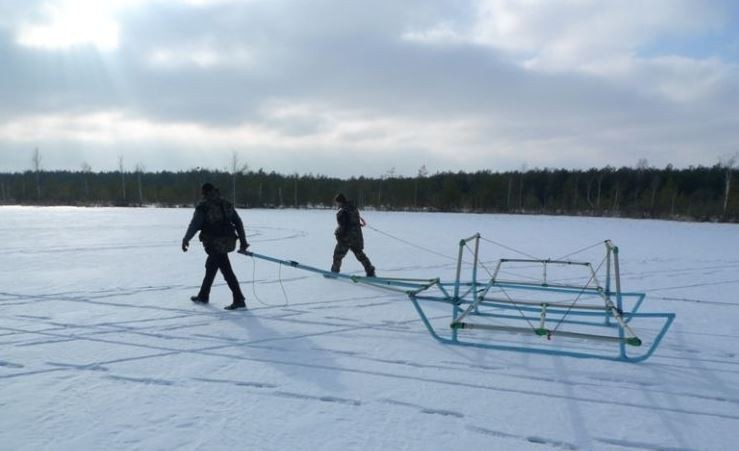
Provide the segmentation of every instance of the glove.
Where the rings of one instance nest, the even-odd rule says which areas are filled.
[[[181,246],[183,252],[187,252],[189,246],[189,242],[183,238]]]
[[[248,247],[250,246],[248,242],[242,242],[238,251],[240,253],[246,253]]]

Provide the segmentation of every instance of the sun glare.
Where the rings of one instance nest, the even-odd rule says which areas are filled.
[[[60,49],[83,45],[91,45],[100,50],[115,50],[119,43],[119,27],[115,17],[115,11],[124,2],[120,0],[116,1],[84,0],[63,0],[46,2],[43,12],[44,22],[30,23],[22,26],[18,37],[19,44],[27,46],[50,49]]]

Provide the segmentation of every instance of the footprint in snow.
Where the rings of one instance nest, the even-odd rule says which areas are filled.
[[[11,368],[15,369],[22,368],[25,366],[21,364],[11,363],[13,362],[0,361],[0,367]]]

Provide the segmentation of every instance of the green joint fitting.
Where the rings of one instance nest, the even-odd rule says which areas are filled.
[[[450,324],[451,329],[455,329],[453,330],[459,329],[463,329],[464,327],[464,323],[461,323],[455,322]]]
[[[541,336],[548,336],[550,332],[549,331],[548,329],[544,328],[536,328],[535,331],[536,335]]]
[[[639,346],[643,343],[642,342],[638,337],[630,337],[626,339],[626,344],[633,346]]]
[[[619,250],[617,246],[614,246],[613,250],[614,254],[618,254]]]

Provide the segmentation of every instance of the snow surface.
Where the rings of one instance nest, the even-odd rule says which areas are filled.
[[[453,278],[458,240],[476,233],[539,257],[558,257],[610,237],[620,248],[624,290],[647,292],[643,312],[675,312],[678,317],[654,355],[643,363],[634,363],[468,348],[439,343],[429,335],[406,296],[348,283],[234,254],[231,258],[247,298],[248,311],[226,312],[230,293],[219,275],[208,306],[191,305],[203,274],[204,253],[196,240],[186,255],[178,247],[193,211],[186,209],[96,209],[2,207],[0,213],[0,450],[537,450],[734,450],[739,448],[739,295],[739,226],[733,225],[565,217],[364,212],[371,226],[411,243],[407,244],[372,230],[365,230],[366,250],[381,275]],[[333,247],[334,212],[326,210],[242,210],[253,251],[328,268]],[[507,344],[541,343],[539,338],[491,332],[495,342]],[[510,255],[508,251],[485,241],[480,251],[489,262]],[[448,323],[451,309],[434,303],[427,313]],[[349,254],[344,270],[359,273],[360,265]],[[581,350],[604,345],[580,341],[572,344]],[[643,329],[637,331],[655,334],[652,324]]]

